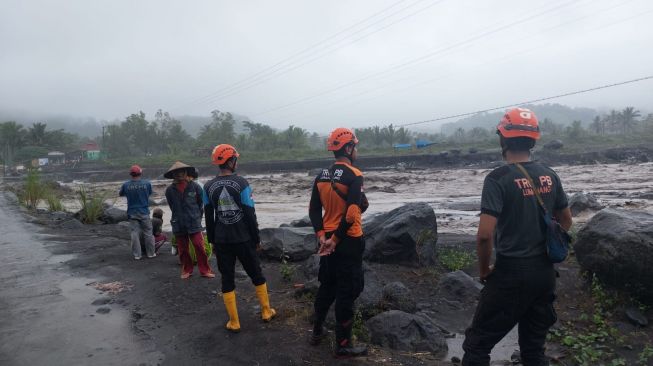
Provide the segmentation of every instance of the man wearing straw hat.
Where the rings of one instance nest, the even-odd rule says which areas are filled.
[[[192,274],[194,266],[189,253],[189,238],[194,247],[201,276],[209,278],[215,277],[208,263],[208,259],[204,247],[204,239],[202,233],[203,229],[202,225],[203,209],[206,198],[200,184],[188,179],[189,174],[195,174],[195,168],[178,161],[164,174],[165,178],[173,179],[173,183],[166,189],[165,195],[172,214],[171,222],[172,230],[175,236],[182,267],[181,279],[188,279]]]

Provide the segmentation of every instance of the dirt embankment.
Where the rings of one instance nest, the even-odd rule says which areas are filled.
[[[403,154],[384,156],[361,156],[356,164],[364,170],[370,170],[383,169],[388,167],[415,168],[429,168],[490,167],[499,163],[502,159],[499,151],[468,153],[457,150],[431,154],[415,154],[409,155]],[[578,153],[567,153],[551,150],[538,150],[535,154],[535,158],[549,165],[609,163],[626,162],[644,162],[653,161],[653,148],[643,146],[614,148]],[[82,165],[72,168],[55,168],[45,173],[53,179],[61,181],[86,180],[93,182],[112,181],[125,179],[125,169],[111,167],[97,163],[91,165]],[[242,174],[254,174],[278,172],[294,172],[311,170],[328,166],[333,159],[316,159],[285,161],[263,161],[242,163],[239,169]],[[161,178],[164,172],[169,168],[169,164],[162,166],[147,166],[144,173],[146,178],[151,179]],[[197,166],[201,175],[212,175],[216,168],[209,164]]]

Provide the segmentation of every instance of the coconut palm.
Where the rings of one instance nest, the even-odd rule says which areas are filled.
[[[626,107],[620,112],[621,118],[621,123],[622,133],[625,134],[632,131],[638,123],[638,119],[641,115],[640,111],[637,110],[633,107]]]

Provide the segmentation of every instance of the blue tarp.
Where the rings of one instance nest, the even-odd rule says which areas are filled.
[[[396,144],[392,146],[394,147],[392,148],[397,149],[409,149],[413,146],[410,144]]]
[[[421,140],[417,140],[416,143],[416,147],[418,148],[422,148],[427,147],[436,143],[428,141]]]

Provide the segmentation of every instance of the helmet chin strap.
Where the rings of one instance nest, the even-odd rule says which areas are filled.
[[[226,164],[226,168],[232,172],[233,174],[235,171],[235,167],[237,158],[236,157],[232,157],[228,163]]]
[[[353,152],[355,148],[355,144],[349,144],[352,148],[352,153],[346,153],[345,151],[345,157],[347,157],[353,165],[354,160],[353,156]],[[346,150],[346,147],[345,148]]]

